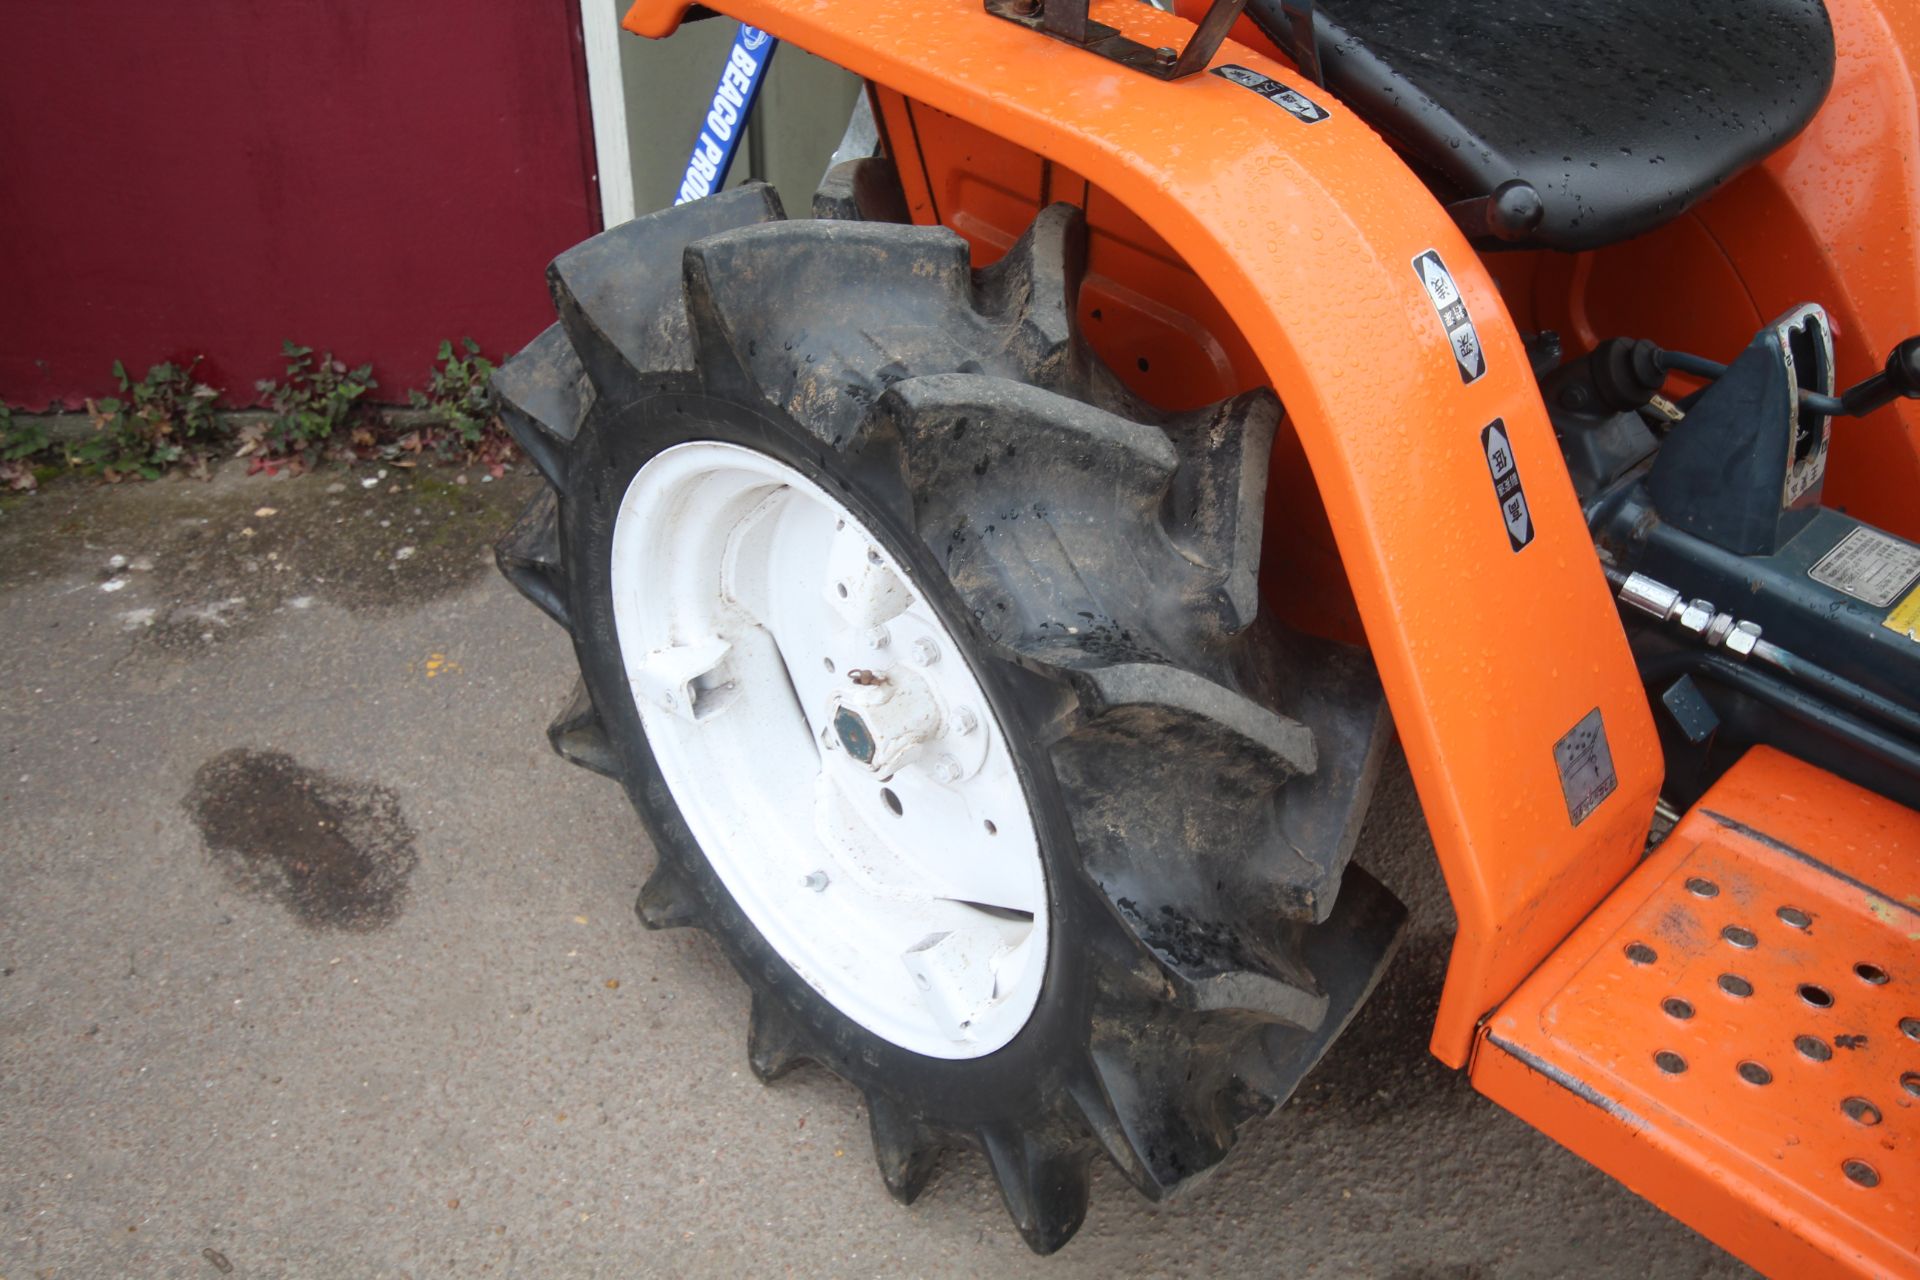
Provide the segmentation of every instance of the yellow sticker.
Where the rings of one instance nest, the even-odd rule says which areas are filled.
[[[1887,614],[1881,625],[1903,635],[1920,643],[1920,586],[1917,586]]]

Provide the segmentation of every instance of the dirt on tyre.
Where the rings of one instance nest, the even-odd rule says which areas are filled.
[[[1148,1196],[1163,1198],[1219,1164],[1242,1124],[1284,1101],[1360,1005],[1391,953],[1405,913],[1393,896],[1348,860],[1389,730],[1377,680],[1363,652],[1286,631],[1261,615],[1256,587],[1268,452],[1280,407],[1262,390],[1187,413],[1162,413],[1128,393],[1085,345],[1076,318],[1086,232],[1072,205],[1048,207],[1002,260],[978,272],[950,230],[863,220],[851,193],[815,219],[786,220],[771,188],[753,185],[619,225],[560,257],[548,272],[560,321],[495,377],[509,427],[550,484],[497,549],[506,576],[573,636],[582,682],[549,733],[558,752],[625,785],[658,855],[636,908],[647,926],[708,928],[752,990],[749,1061],[762,1080],[814,1061],[864,1091],[881,1177],[902,1203],[919,1195],[943,1150],[967,1146],[985,1154],[1022,1237],[1043,1254],[1066,1243],[1086,1215],[1090,1161],[1103,1151]],[[847,191],[884,185],[859,171],[838,175]]]

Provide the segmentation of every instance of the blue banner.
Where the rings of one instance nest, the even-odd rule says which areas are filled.
[[[764,30],[741,24],[688,163],[675,203],[681,204],[710,195],[722,187],[736,151],[747,130],[747,122],[767,68],[778,45]]]

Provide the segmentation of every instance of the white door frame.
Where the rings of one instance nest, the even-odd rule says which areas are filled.
[[[580,0],[581,21],[603,226],[610,228],[632,219],[636,214],[633,171],[619,48],[621,0]]]

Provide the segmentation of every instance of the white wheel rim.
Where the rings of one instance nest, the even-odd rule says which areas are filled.
[[[751,448],[698,441],[666,449],[643,466],[626,490],[614,525],[611,564],[614,619],[623,662],[650,745],[670,793],[719,878],[765,939],[804,980],[849,1018],[896,1045],[927,1056],[965,1060],[1005,1046],[1032,1015],[1045,973],[1048,940],[1046,887],[1032,815],[1003,730],[965,656],[905,567],[846,507],[792,468]]]

